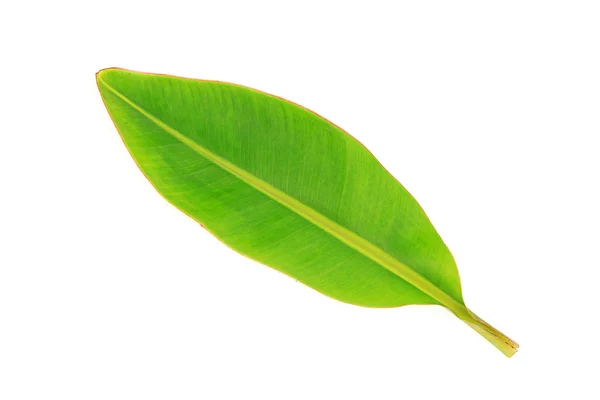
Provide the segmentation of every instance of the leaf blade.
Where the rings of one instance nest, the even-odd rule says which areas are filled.
[[[277,269],[295,278],[313,288],[329,296],[348,303],[370,307],[386,307],[412,304],[419,299],[421,304],[435,304],[435,302],[426,296],[422,296],[410,286],[397,282],[395,274],[388,274],[380,275],[381,271],[374,267],[359,269],[357,264],[369,265],[369,259],[354,256],[352,260],[355,266],[345,266],[352,270],[354,275],[367,280],[381,280],[371,284],[379,289],[380,295],[378,302],[361,302],[360,288],[355,287],[354,279],[345,280],[340,278],[340,274],[334,274],[336,278],[326,275],[317,280],[310,274],[296,273],[293,268],[275,267]],[[246,247],[242,247],[231,237],[223,237],[223,230],[213,224],[221,221],[223,216],[219,214],[214,221],[208,220],[209,212],[204,213],[200,216],[180,201],[160,185],[158,176],[164,175],[164,171],[157,174],[149,171],[147,167],[153,162],[140,157],[140,148],[131,143],[127,143],[130,139],[125,135],[124,139],[134,159],[149,180],[166,199],[174,204],[181,210],[199,222],[221,240],[235,250],[251,258],[268,265],[277,265],[277,257],[266,257],[262,254],[257,254],[254,247],[257,243],[251,243]],[[347,256],[339,244],[331,243],[314,231],[308,230],[298,237],[294,238],[290,237],[289,243],[286,247],[288,251],[300,245],[303,241],[310,242],[319,237],[319,248],[332,248],[336,252],[341,253],[342,258]],[[298,218],[289,223],[289,216],[279,210],[270,209],[268,213],[276,213],[270,222],[272,224],[275,220],[288,218],[288,224],[299,225]],[[265,200],[253,196],[247,191],[238,195],[243,198],[250,199],[254,203],[260,203]],[[341,288],[353,291],[349,297],[346,293],[338,293],[336,288],[326,288],[336,281]],[[156,124],[155,119],[145,116],[163,130],[169,130],[162,123]],[[210,178],[216,180],[223,179],[223,176],[213,173]],[[190,143],[187,148],[195,148],[206,155],[205,151]],[[241,204],[234,212],[240,213],[247,204]],[[223,166],[227,165],[231,169],[235,169],[225,161],[219,159]],[[146,124],[142,129],[147,133],[152,130]],[[209,195],[209,190],[202,194],[205,199]],[[316,252],[309,249],[302,249],[311,254]],[[132,120],[136,119],[129,116],[123,119]],[[111,95],[104,93],[105,99]],[[246,219],[243,223],[249,223],[250,219]],[[121,96],[115,95],[126,103]],[[169,153],[174,150],[170,146]],[[212,155],[213,161],[218,159]],[[323,260],[314,264],[322,264]],[[173,137],[179,136],[177,132]],[[227,167],[222,169],[227,172]],[[215,191],[213,186],[210,191]],[[377,270],[376,274],[371,270]],[[389,303],[392,299],[396,301]],[[118,116],[114,119],[119,120]],[[300,256],[299,252],[296,257]]]

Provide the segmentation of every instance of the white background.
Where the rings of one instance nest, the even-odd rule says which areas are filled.
[[[437,1],[389,2],[141,1],[5,2],[0,8],[0,135],[0,399],[467,399],[599,399],[599,260],[600,10],[598,1]],[[110,66],[239,83],[287,98],[318,112],[361,140],[419,201],[458,260],[467,304],[477,313],[521,344],[521,351],[510,360],[444,309],[424,306],[382,310],[355,307],[331,300],[279,273],[236,254],[162,199],[136,168],[107,115],[95,85],[95,72]]]

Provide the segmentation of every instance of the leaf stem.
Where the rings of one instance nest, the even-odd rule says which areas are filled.
[[[476,331],[509,358],[513,356],[518,350],[519,346],[516,342],[489,324],[465,307],[467,314],[457,315],[464,322]]]
[[[456,316],[472,328],[487,340],[505,355],[510,358],[518,351],[520,345],[479,317],[465,306],[444,293],[440,295],[440,291],[432,290],[426,286],[420,288],[433,297],[443,306],[452,312]]]

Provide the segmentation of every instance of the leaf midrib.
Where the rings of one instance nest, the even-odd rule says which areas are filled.
[[[410,267],[398,260],[375,245],[308,206],[234,164],[210,151],[163,122],[135,103],[103,80],[99,72],[97,80],[123,101],[168,133],[201,155],[231,174],[324,230],[339,240],[414,286],[459,316],[471,317],[467,308]]]

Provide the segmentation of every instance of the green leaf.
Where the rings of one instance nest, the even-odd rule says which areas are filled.
[[[97,73],[97,83],[110,116],[137,165],[160,194],[172,204],[197,221],[229,247],[246,256],[276,269],[328,296],[347,303],[370,307],[394,307],[412,304],[432,304],[444,306],[476,330],[509,357],[517,351],[517,344],[473,314],[464,304],[458,271],[452,255],[416,201],[400,183],[391,176],[365,147],[338,127],[312,112],[280,98],[234,84],[141,73],[118,69],[106,69]]]

